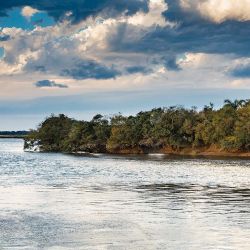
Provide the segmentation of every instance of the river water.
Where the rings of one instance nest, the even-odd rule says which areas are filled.
[[[117,157],[98,155],[87,157],[60,154],[34,153],[26,153],[22,151],[23,144],[22,140],[8,139],[1,139],[0,144],[0,249],[134,249],[174,249],[178,250],[187,249],[250,249],[250,160],[197,159],[165,158],[159,155],[153,155],[145,157]]]

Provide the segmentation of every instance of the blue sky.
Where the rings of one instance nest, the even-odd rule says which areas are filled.
[[[46,12],[40,12],[36,13],[29,17],[26,17],[22,15],[22,8],[14,8],[7,11],[6,12],[6,16],[2,17],[1,18],[0,20],[1,28],[10,27],[20,28],[23,29],[27,30],[31,30],[35,28],[35,25],[38,25],[42,27],[50,26],[55,24],[55,22],[53,18],[48,16]]]
[[[63,113],[81,119],[89,119],[94,113],[112,114],[120,111],[127,114],[160,106],[181,105],[188,107],[195,106],[200,108],[211,101],[218,107],[223,104],[223,99],[250,98],[250,0],[239,1],[229,0],[105,0],[74,0],[70,1],[56,0],[37,1],[33,0],[14,0],[1,3],[0,8],[0,130],[34,128],[42,118],[52,113]]]

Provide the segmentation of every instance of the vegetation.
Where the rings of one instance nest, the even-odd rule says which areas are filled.
[[[29,132],[27,131],[0,131],[0,138],[23,138],[28,135]]]
[[[66,152],[77,152],[81,151],[90,152],[135,152],[140,152],[144,153],[161,151],[167,148],[175,152],[185,149],[207,149],[212,147],[222,151],[235,152],[250,152],[250,100],[234,100],[236,101],[225,100],[225,104],[222,108],[215,110],[213,104],[206,105],[200,112],[196,108],[188,109],[178,106],[154,109],[153,110],[139,113],[135,116],[124,116],[118,114],[108,118],[99,114],[93,117],[92,121],[79,121],[69,118],[62,114],[58,116],[52,115],[39,125],[38,129],[30,132],[25,139],[25,148],[30,148],[37,144],[41,151]]]

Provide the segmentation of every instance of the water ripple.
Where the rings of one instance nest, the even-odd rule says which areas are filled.
[[[127,157],[100,155],[93,157],[86,157],[58,154],[36,154],[22,152],[22,140],[0,140],[0,249],[124,249],[249,249],[250,241],[250,160],[244,160],[173,158],[162,156],[131,156]]]

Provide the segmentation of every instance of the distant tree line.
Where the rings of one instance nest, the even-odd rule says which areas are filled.
[[[4,138],[12,138],[12,137],[16,138],[20,138],[24,137],[28,135],[29,131],[0,131],[0,139],[1,137]]]
[[[212,102],[199,111],[195,108],[187,109],[180,106],[175,106],[164,108],[157,108],[150,111],[141,112],[134,116],[124,116],[120,114],[113,115],[112,117],[106,117],[99,114],[95,115],[91,121],[79,121],[69,118],[62,114],[58,116],[52,115],[40,124],[36,130],[31,131],[25,140],[25,148],[30,148],[37,144],[42,151],[63,152],[77,152],[81,151],[90,152],[119,152],[122,150],[139,149],[143,152],[151,152],[168,147],[175,151],[187,148],[204,148],[215,147],[219,149],[231,152],[241,151],[246,152],[250,152],[250,100],[234,100],[236,101],[225,100],[224,106],[216,111]]]

